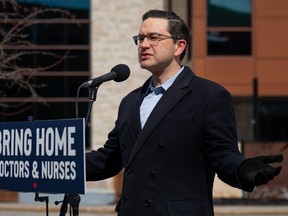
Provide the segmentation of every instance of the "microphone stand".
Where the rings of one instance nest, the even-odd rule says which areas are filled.
[[[56,200],[55,205],[57,205],[62,202],[62,204],[60,210],[59,216],[65,216],[68,208],[68,204],[70,204],[70,209],[72,206],[72,215],[74,216],[78,216],[79,214],[79,204],[81,199],[79,195],[77,194],[67,194],[67,192],[64,196],[64,197],[63,201],[57,201]],[[70,216],[71,214],[71,208],[70,210]]]
[[[39,202],[45,202],[46,204],[46,216],[50,215],[49,214],[48,205],[49,201],[49,197],[48,196],[44,196],[40,197],[39,194],[40,193],[35,193],[35,196],[34,201]]]
[[[93,103],[96,99],[97,98],[97,94],[100,84],[94,87],[95,88],[91,87],[89,89],[89,100],[88,109],[86,117],[86,126],[87,126],[89,118],[90,118],[91,108],[92,110]]]
[[[77,194],[68,194],[66,193],[62,201],[57,201],[56,200],[55,205],[57,205],[62,202],[62,204],[60,208],[60,211],[59,216],[65,216],[68,208],[68,205],[69,203],[71,208],[72,206],[72,215],[74,216],[78,216],[79,214],[79,204],[81,199],[79,195]],[[87,127],[91,112],[93,104],[97,97],[97,92],[99,88],[99,86],[103,83],[99,83],[98,85],[91,87],[89,87],[89,100],[88,109],[85,122],[86,127]],[[70,210],[70,214],[71,216],[71,212]]]

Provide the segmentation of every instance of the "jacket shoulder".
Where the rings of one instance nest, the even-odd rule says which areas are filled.
[[[198,76],[191,68],[186,66],[182,77],[182,82],[189,82],[189,85],[193,87],[194,88],[196,87],[203,90],[203,89],[210,90],[215,89],[227,91],[227,89],[220,84],[216,82],[203,77]],[[191,80],[192,81],[187,81],[187,80]]]
[[[195,88],[203,89],[209,92],[213,93],[221,92],[225,92],[230,95],[231,95],[229,91],[222,85],[216,82],[196,75],[195,76],[192,82],[192,86],[193,84]]]

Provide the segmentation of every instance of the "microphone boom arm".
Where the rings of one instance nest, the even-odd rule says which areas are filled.
[[[97,86],[92,88],[91,86],[89,89],[89,97],[88,110],[86,116],[86,124],[85,122],[86,126],[87,126],[89,118],[90,118],[91,111],[93,104],[97,97],[98,87],[99,89],[100,84]]]

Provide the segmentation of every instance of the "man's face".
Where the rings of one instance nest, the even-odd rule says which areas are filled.
[[[175,50],[175,44],[172,38],[162,36],[157,45],[151,45],[150,41],[145,36],[144,40],[139,43],[138,48],[138,56],[139,62],[141,67],[148,70],[153,73],[160,73],[166,68],[170,65],[174,58]],[[139,31],[139,35],[147,36],[148,34],[155,33],[161,34],[167,36],[172,36],[167,30],[168,26],[168,20],[164,19],[156,18],[149,18],[143,22]]]

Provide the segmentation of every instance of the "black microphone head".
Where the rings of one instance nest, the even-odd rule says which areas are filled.
[[[111,69],[111,72],[115,72],[117,74],[116,78],[112,79],[116,82],[121,82],[127,79],[130,75],[130,70],[128,66],[124,64],[119,64],[115,66]]]

